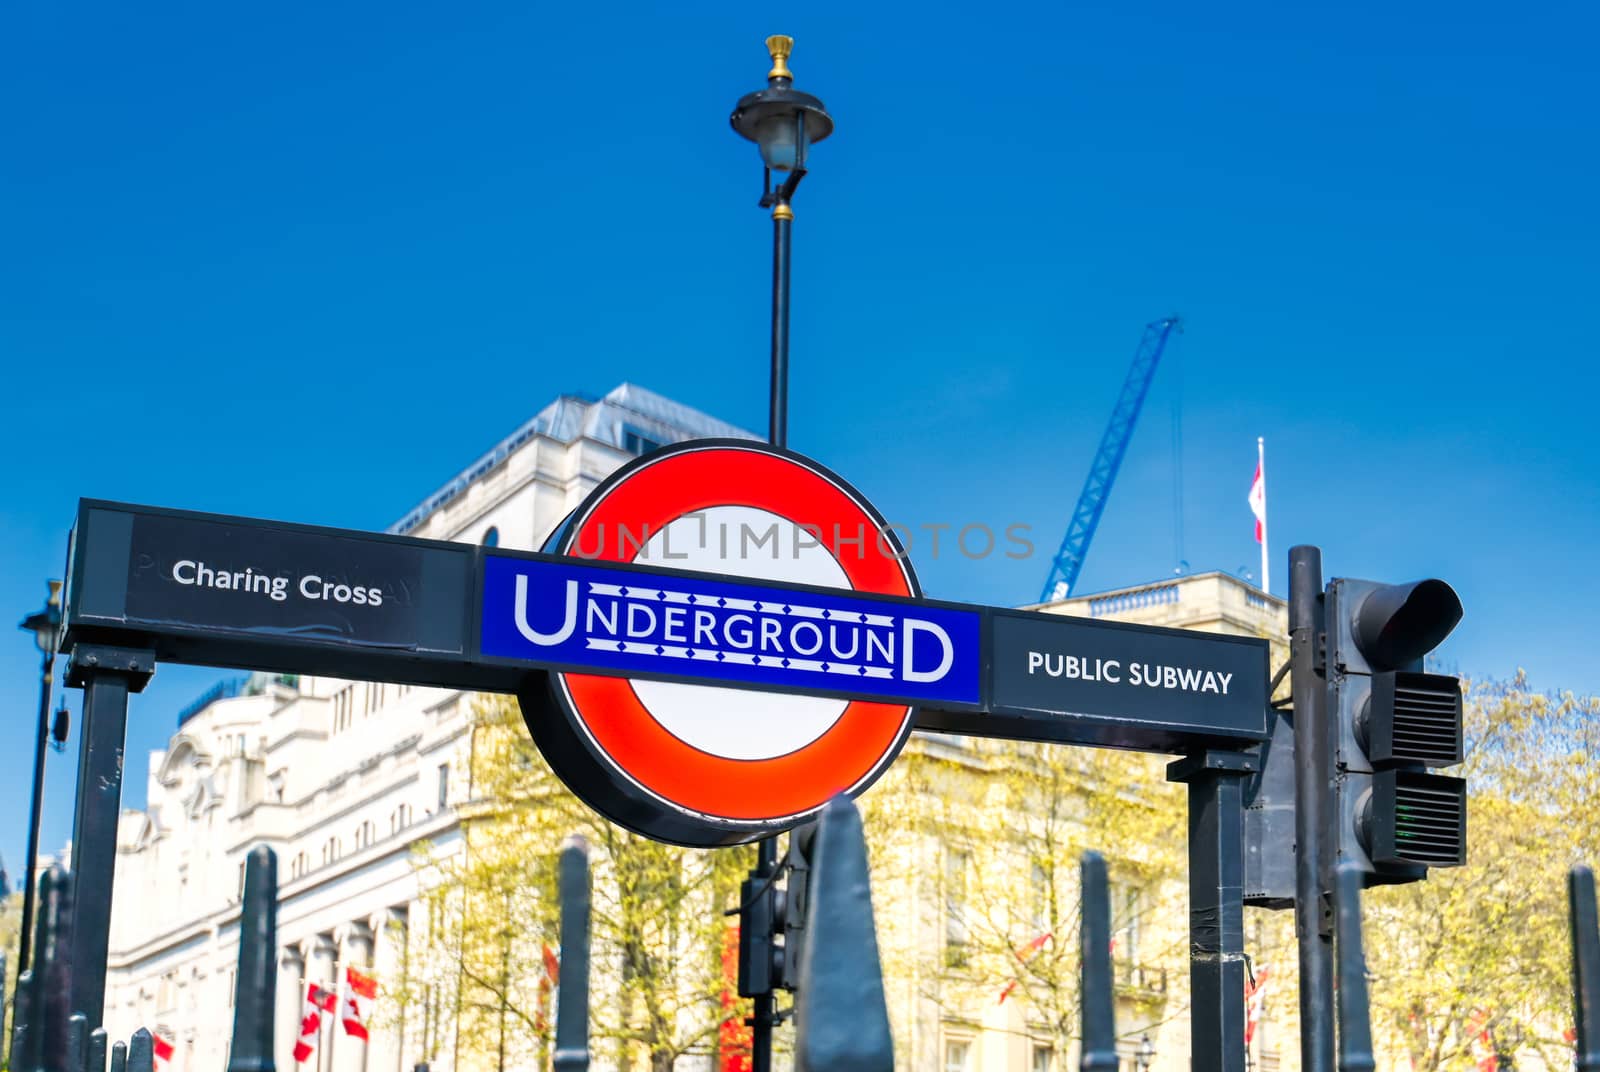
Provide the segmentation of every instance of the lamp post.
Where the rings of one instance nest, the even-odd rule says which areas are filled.
[[[781,448],[787,445],[788,349],[791,226],[794,218],[791,201],[805,174],[809,147],[832,133],[834,122],[819,98],[795,90],[787,61],[793,47],[793,38],[776,34],[765,41],[772,63],[766,88],[741,96],[729,119],[735,132],[758,145],[763,164],[763,192],[758,205],[770,209],[774,227],[771,335],[769,442]],[[751,1072],[771,1072],[771,1031],[774,1024],[774,998],[770,992],[753,998]],[[752,886],[770,885],[778,864],[776,838],[759,841],[757,863],[751,874]],[[776,187],[772,184],[774,171],[785,176]]]
[[[805,174],[809,147],[833,133],[833,120],[818,98],[795,90],[787,61],[793,46],[792,38],[776,34],[765,39],[773,64],[768,74],[768,87],[742,96],[730,117],[731,126],[742,136],[758,144],[763,162],[764,178],[760,207],[770,208],[774,227],[770,409],[769,442],[786,447],[787,421],[789,282],[791,230],[794,215],[790,203]],[[773,172],[785,175],[779,186],[773,187]]]
[[[19,950],[18,975],[29,969],[35,894],[34,874],[37,866],[37,843],[42,805],[45,747],[50,734],[49,711],[53,666],[61,629],[60,581],[50,580],[48,600],[45,607],[23,619],[19,627],[33,633],[35,642],[42,655],[38,717],[36,732],[31,805],[25,865],[23,909]]]
[[[1141,1037],[1135,1057],[1136,1072],[1148,1072],[1157,1051],[1147,1031]]]

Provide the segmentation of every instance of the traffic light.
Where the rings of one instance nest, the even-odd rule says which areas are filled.
[[[791,831],[789,852],[775,874],[768,878],[748,877],[742,885],[740,943],[737,985],[740,996],[755,997],[773,993],[777,989],[797,990],[800,952],[804,941],[807,894],[818,824],[815,820]]]
[[[1335,745],[1334,768],[1335,867],[1350,861],[1364,873],[1367,885],[1410,882],[1425,878],[1428,868],[1463,865],[1466,851],[1466,788],[1464,780],[1431,771],[1462,762],[1462,702],[1459,678],[1422,672],[1422,659],[1445,639],[1463,615],[1460,600],[1447,583],[1434,579],[1399,585],[1336,578],[1326,589],[1326,673],[1329,715]]]

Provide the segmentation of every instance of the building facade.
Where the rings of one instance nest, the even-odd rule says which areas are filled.
[[[307,985],[338,991],[347,968],[379,979],[379,1011],[365,1042],[326,1016],[302,1072],[401,1072],[423,1062],[445,1072],[477,1066],[461,1054],[453,1007],[406,982],[416,931],[428,927],[417,862],[421,845],[434,859],[464,849],[463,813],[473,801],[472,696],[449,690],[283,675],[256,675],[223,683],[185,710],[166,750],[151,753],[145,808],[125,812],[121,823],[106,1016],[112,1038],[148,1026],[175,1046],[165,1072],[222,1068],[227,1059],[244,858],[259,843],[277,851],[280,889],[277,1066],[293,1071]],[[1096,806],[1149,808],[1140,784],[1160,762],[1108,762],[1087,748],[1041,758],[1001,742],[918,734],[895,769],[865,800],[866,817],[883,833],[874,887],[902,1067],[921,1072],[1064,1072],[1076,1059],[1065,1039],[1070,980],[1065,958],[1055,982],[1036,959],[1000,991],[981,980],[984,957],[1035,942],[1071,922],[1042,906],[1071,903],[1078,844]],[[753,437],[747,432],[630,384],[594,401],[568,396],[555,401],[390,528],[398,534],[526,549],[539,548],[596,484],[627,460],[662,445],[705,436]],[[1160,871],[1135,845],[1108,845],[1117,886],[1119,1003],[1127,1070],[1142,1068],[1138,1044],[1150,1037],[1148,1072],[1175,1072],[1188,1064],[1182,880]],[[1286,635],[1284,602],[1215,572],[1039,606],[1046,612],[1281,638]],[[983,926],[985,877],[1015,865],[1020,899],[1002,925]],[[1027,845],[1055,835],[1039,825],[1057,800],[1080,801],[1062,811],[1060,851],[1044,856]],[[1257,1038],[1257,1068],[1277,1067],[1269,1034]],[[713,1068],[713,1056],[683,1058],[678,1067]],[[503,1068],[532,1068],[527,1054],[512,1054]]]

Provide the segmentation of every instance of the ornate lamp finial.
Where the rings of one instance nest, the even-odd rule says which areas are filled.
[[[793,39],[785,35],[774,35],[767,37],[765,43],[774,64],[768,75],[769,80],[780,79],[792,79],[792,74],[787,65],[787,60],[793,49]]]

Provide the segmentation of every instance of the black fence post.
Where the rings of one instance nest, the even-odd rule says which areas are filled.
[[[15,1070],[31,1070],[38,1062],[29,1063],[33,1030],[32,1026],[34,986],[32,969],[19,973],[13,1001],[13,1021],[8,1068]]]
[[[110,1060],[108,1072],[126,1072],[128,1048],[124,1042],[118,1041],[111,1046]]]
[[[239,955],[236,977],[235,1012],[228,1072],[275,1072],[274,1049],[274,1023],[276,988],[276,916],[277,898],[276,857],[271,849],[263,845],[252,849],[246,860],[245,883],[241,908]]]
[[[862,822],[857,806],[842,794],[829,801],[816,822],[804,898],[801,949],[785,948],[785,958],[799,957],[795,983],[795,1072],[893,1072],[894,1055],[871,897],[869,860]]]
[[[90,1032],[86,1066],[86,1072],[106,1072],[107,1044],[108,1040],[107,1031],[103,1027],[99,1027]]]
[[[1600,922],[1597,918],[1595,883],[1592,869],[1579,865],[1569,871],[1569,898],[1573,960],[1573,981],[1576,1041],[1574,1062],[1577,1072],[1600,1072]]]
[[[133,1035],[128,1046],[126,1068],[128,1072],[154,1072],[153,1039],[150,1030],[141,1027]]]
[[[65,1057],[61,1067],[68,1072],[84,1072],[87,1055],[88,1033],[86,1018],[82,1013],[74,1013],[69,1019]]]
[[[29,1072],[39,1069],[56,1070],[65,1067],[68,1053],[71,1012],[70,998],[74,965],[70,958],[74,918],[72,875],[58,865],[49,869],[39,880],[39,904],[36,925],[35,955],[32,976],[31,1025],[21,1067]]]
[[[554,1072],[586,1072],[589,1065],[588,1033],[590,912],[591,890],[587,843],[580,837],[572,837],[561,851],[559,865],[559,888],[561,908],[560,929],[561,943],[556,1024],[556,1044],[552,1062]]]
[[[1083,908],[1081,929],[1080,994],[1082,1041],[1079,1067],[1082,1072],[1118,1072],[1119,1060],[1115,1046],[1114,987],[1111,951],[1111,916],[1106,862],[1099,853],[1091,851],[1083,854],[1081,862],[1081,880]]]
[[[1337,868],[1335,889],[1336,915],[1338,1050],[1338,1067],[1341,1072],[1373,1072],[1375,1065],[1371,1036],[1361,911],[1362,871],[1352,863]]]

